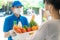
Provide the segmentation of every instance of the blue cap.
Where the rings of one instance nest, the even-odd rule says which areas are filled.
[[[12,3],[12,7],[13,7],[16,6],[14,7],[23,6],[21,2],[19,1],[15,1]]]

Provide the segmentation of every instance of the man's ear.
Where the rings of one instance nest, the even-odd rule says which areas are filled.
[[[12,12],[14,9],[14,7],[11,7]]]

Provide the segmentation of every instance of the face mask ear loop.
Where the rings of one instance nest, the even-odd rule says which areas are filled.
[[[59,10],[59,16],[60,14],[60,8]]]

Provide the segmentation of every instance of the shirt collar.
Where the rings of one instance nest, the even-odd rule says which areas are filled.
[[[18,17],[15,16],[15,14],[12,14],[13,17],[18,19],[22,16],[21,15]]]

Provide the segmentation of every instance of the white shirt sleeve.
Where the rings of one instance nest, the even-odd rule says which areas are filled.
[[[59,40],[60,36],[59,37],[60,33],[58,29],[60,28],[59,25],[60,27],[60,21],[50,21],[42,25],[42,28],[41,28],[37,31],[35,37],[31,40]]]

